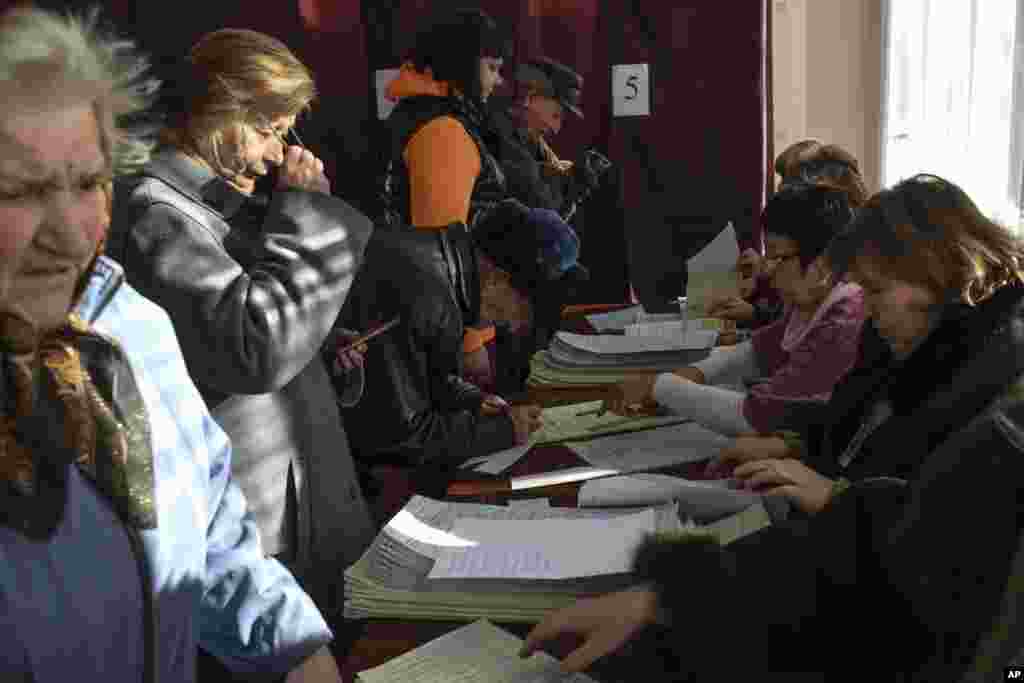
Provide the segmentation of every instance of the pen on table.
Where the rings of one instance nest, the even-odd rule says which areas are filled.
[[[401,318],[396,318],[388,322],[357,338],[338,351],[338,353],[344,353],[349,351],[362,345],[376,337],[390,330],[399,324]]]

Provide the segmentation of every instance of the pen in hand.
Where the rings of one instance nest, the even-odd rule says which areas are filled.
[[[345,353],[363,345],[374,338],[394,328],[399,324],[401,319],[397,317],[396,318],[384,324],[357,338],[345,346],[339,349],[337,353]]]

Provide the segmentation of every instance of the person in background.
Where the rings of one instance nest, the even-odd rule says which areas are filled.
[[[861,288],[854,283],[833,279],[824,261],[824,252],[831,239],[843,229],[853,216],[845,191],[820,186],[800,185],[786,187],[771,198],[762,215],[768,251],[764,269],[788,307],[780,319],[756,331],[751,339],[736,346],[716,350],[707,359],[674,372],[657,375],[641,374],[626,379],[606,406],[613,411],[629,414],[635,405],[654,402],[722,434],[733,436],[751,433],[767,434],[811,422],[828,400],[836,383],[848,372],[857,359],[858,343],[866,314]],[[727,387],[747,384],[745,391]]]
[[[506,175],[510,194],[528,206],[554,210],[568,222],[575,216],[577,207],[598,185],[602,174],[610,167],[610,162],[594,150],[585,151],[578,162],[560,159],[550,146],[548,138],[559,133],[564,123],[567,112],[580,119],[584,117],[581,108],[583,78],[569,67],[547,57],[539,57],[518,64],[513,79],[516,91],[511,101],[500,100],[492,103],[491,122],[499,136],[495,153]]]
[[[463,379],[462,357],[463,321],[478,304],[476,283],[494,270],[507,277],[506,269],[521,261],[536,263],[537,254],[509,251],[536,246],[534,242],[502,239],[509,234],[507,227],[490,221],[471,237],[460,223],[441,231],[401,230],[377,230],[367,248],[365,263],[357,274],[339,322],[348,328],[369,329],[398,318],[398,326],[373,340],[364,364],[368,383],[361,402],[342,411],[356,455],[372,498],[377,490],[387,487],[373,471],[377,465],[397,466],[402,471],[412,471],[421,491],[438,487],[438,496],[454,468],[466,459],[527,443],[530,434],[540,427],[540,409],[533,405],[509,405],[499,396]],[[529,300],[519,293],[515,302],[529,316]],[[517,277],[509,287],[529,287],[529,283]]]
[[[459,223],[473,231],[485,220],[496,220],[502,224],[516,223],[518,239],[543,243],[552,278],[559,278],[575,266],[580,245],[574,231],[554,212],[532,209],[509,196],[504,170],[493,154],[495,138],[487,120],[486,103],[502,81],[500,70],[509,51],[508,39],[493,19],[481,10],[464,9],[444,13],[419,33],[409,58],[387,89],[387,96],[398,101],[388,120],[391,145],[384,182],[384,223],[395,228],[437,232]],[[500,313],[518,309],[512,302],[518,294],[500,277],[490,277],[478,283],[481,306],[472,308],[474,315],[465,319],[464,364],[476,376],[484,375],[491,362],[486,345],[507,329],[529,332],[534,320],[501,318]],[[508,213],[519,213],[519,221],[508,221]],[[496,328],[496,320],[508,324]]]
[[[372,229],[370,221],[332,194],[322,163],[305,148],[285,142],[297,117],[315,97],[315,85],[307,68],[279,40],[253,31],[225,29],[206,35],[188,52],[167,98],[169,117],[154,157],[136,174],[120,182],[115,198],[110,253],[124,264],[129,282],[167,311],[175,325],[189,370],[213,415],[231,438],[235,452],[233,470],[259,525],[265,551],[291,566],[326,611],[340,609],[342,570],[359,558],[376,532],[359,484],[321,348],[329,338]],[[357,367],[347,382],[349,398],[357,399],[363,379]],[[257,182],[273,171],[277,174],[269,195],[255,190]]]
[[[687,640],[682,665],[712,675],[741,642],[745,654],[729,674],[811,671],[876,680],[998,681],[1024,641],[1019,584],[1024,576],[1024,506],[1024,244],[1009,231],[986,218],[959,187],[936,176],[920,175],[873,196],[828,252],[833,269],[861,283],[884,354],[836,393],[822,456],[810,462],[847,463],[850,479],[825,477],[797,460],[760,459],[744,462],[735,475],[772,495],[788,498],[807,514],[752,534],[724,549],[706,538],[655,539],[641,548],[635,562],[642,588],[586,601],[548,616],[527,638],[526,653],[558,634],[574,631],[586,640],[563,664],[573,671],[616,649],[647,624],[666,621]],[[851,656],[851,643],[871,656]],[[906,479],[877,474],[901,472]]]
[[[792,144],[775,159],[775,170],[780,178],[779,190],[797,184],[820,184],[841,189],[847,192],[850,205],[855,211],[867,201],[869,195],[856,158],[839,145],[823,143],[812,138]],[[737,264],[739,296],[718,298],[709,310],[709,315],[734,321],[746,327],[758,328],[777,319],[782,314],[783,304],[778,293],[771,288],[768,277],[761,267],[763,256],[750,248],[741,254]]]
[[[547,57],[539,57],[518,64],[514,74],[515,93],[512,98],[491,98],[490,122],[496,133],[493,150],[506,176],[509,194],[543,217],[543,212],[558,214],[546,216],[547,220],[576,241],[575,253],[580,251],[578,233],[582,224],[577,209],[597,187],[601,177],[610,167],[610,161],[594,150],[586,150],[576,162],[559,159],[547,140],[560,131],[568,113],[580,119],[583,79],[569,67]],[[563,302],[574,298],[580,284],[590,277],[582,263],[565,269],[565,277],[554,286],[542,288],[533,298],[536,346],[545,347],[559,326]],[[560,227],[563,222],[572,222],[573,228]]]
[[[324,683],[341,681],[327,645],[333,636],[313,602],[281,564],[264,556],[257,528],[231,472],[231,446],[190,381],[168,314],[119,281],[117,264],[100,255],[110,220],[111,177],[146,161],[150,145],[122,125],[144,109],[154,85],[129,43],[102,34],[95,19],[63,18],[23,6],[0,15],[0,263],[0,557],[0,681],[195,681],[199,646],[241,676]]]

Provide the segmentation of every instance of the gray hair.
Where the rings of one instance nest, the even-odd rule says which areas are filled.
[[[16,8],[0,16],[0,82],[10,94],[6,106],[24,106],[45,107],[89,103],[93,107],[99,127],[102,151],[116,174],[131,172],[147,162],[152,148],[152,131],[144,123],[144,115],[152,103],[159,82],[147,76],[148,61],[136,53],[132,41],[116,39],[100,29],[97,8],[82,16],[61,16],[36,8]]]

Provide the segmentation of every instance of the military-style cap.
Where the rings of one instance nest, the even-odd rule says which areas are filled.
[[[564,107],[582,119],[583,114],[580,108],[580,103],[583,84],[583,79],[579,74],[569,67],[547,57],[540,57],[522,62],[518,66],[514,77],[517,82],[528,82],[538,87],[540,94],[556,100]]]

